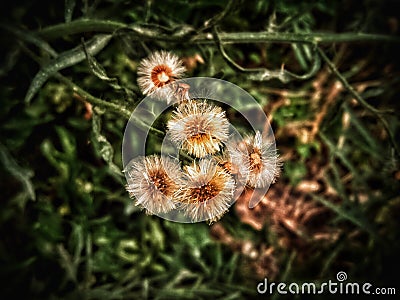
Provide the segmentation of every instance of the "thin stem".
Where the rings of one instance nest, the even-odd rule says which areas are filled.
[[[76,93],[81,96],[84,100],[93,105],[96,105],[103,108],[106,108],[116,113],[125,119],[130,120],[131,112],[125,108],[118,105],[114,103],[103,100],[92,95],[71,81],[67,78],[58,73],[54,76],[68,86]],[[147,130],[159,136],[163,136],[166,134],[162,131],[149,125],[138,119],[135,119],[134,122],[138,127],[146,131]]]
[[[225,44],[250,43],[263,42],[291,43],[295,42],[312,44],[314,45],[324,43],[347,42],[370,42],[383,41],[400,43],[400,38],[394,36],[377,34],[349,33],[296,33],[274,32],[245,32],[231,33],[221,32],[219,35],[221,41]],[[201,34],[203,35],[198,35],[192,38],[192,42],[203,43],[212,43],[213,38],[211,34]]]
[[[389,137],[389,139],[398,157],[400,157],[400,152],[399,150],[393,134],[389,127],[387,120],[383,117],[382,113],[389,113],[394,111],[389,110],[383,111],[376,109],[363,99],[361,95],[349,84],[345,77],[341,75],[341,74],[334,64],[326,55],[322,49],[318,48],[317,50],[322,58],[326,63],[330,69],[336,76],[343,85],[358,102],[368,110],[375,115],[382,124]]]
[[[81,96],[84,100],[93,105],[96,105],[103,108],[106,108],[116,113],[122,117],[126,119],[129,119],[131,113],[126,109],[114,103],[103,100],[92,95],[77,85],[67,78],[62,75],[58,73],[58,74],[55,75],[56,78],[71,88],[73,92],[74,92]]]
[[[318,51],[323,60],[326,62],[328,66],[331,70],[338,78],[345,88],[349,90],[352,95],[367,109],[375,114],[385,113],[389,113],[393,111],[381,111],[377,109],[372,106],[362,98],[358,92],[350,85],[344,76],[342,76],[338,69],[337,69],[335,65],[326,55],[319,47]]]
[[[103,108],[106,108],[116,113],[125,119],[130,120],[131,112],[127,109],[114,103],[103,100],[92,95],[77,85],[67,78],[62,75],[62,74],[58,72],[53,76],[68,86],[76,93],[81,96],[84,100],[93,105],[96,105]],[[145,123],[141,120],[135,118],[134,122],[137,126],[145,131],[149,130],[151,132],[161,137],[165,136],[164,132]],[[43,65],[44,61],[34,53],[21,42],[21,46],[24,52],[35,61],[40,65]]]
[[[59,24],[46,27],[38,31],[39,35],[46,39],[50,39],[59,38],[68,35],[90,32],[97,32],[114,33],[119,30],[126,30],[130,33],[135,35],[141,40],[160,40],[174,42],[178,42],[184,40],[189,43],[210,44],[214,43],[214,36],[210,33],[201,33],[193,35],[196,31],[188,31],[187,35],[191,34],[191,38],[179,32],[173,33],[157,28],[135,24],[131,25],[113,21],[82,19],[66,23]],[[325,43],[354,42],[375,42],[380,41],[400,43],[400,38],[396,36],[378,34],[358,33],[296,33],[274,32],[237,32],[231,33],[223,32],[219,34],[220,41],[225,44],[266,42],[287,43],[306,43],[315,45]]]
[[[215,26],[213,29],[213,34],[215,42],[221,54],[227,63],[234,69],[244,73],[249,73],[249,79],[253,80],[262,81],[277,78],[283,82],[286,83],[293,79],[304,80],[308,79],[312,77],[317,73],[320,68],[320,58],[314,48],[314,57],[313,64],[308,72],[300,75],[292,73],[284,69],[284,66],[279,70],[269,70],[265,68],[245,68],[236,63],[226,52],[221,42],[220,35]],[[315,46],[312,47],[315,48]]]
[[[245,68],[236,63],[226,52],[222,44],[222,42],[219,34],[216,28],[214,26],[213,30],[213,34],[214,40],[222,56],[229,65],[234,69],[241,72],[261,72],[267,70],[264,68]]]
[[[205,22],[204,23],[204,27],[200,29],[199,28],[199,32],[204,31],[207,29],[211,28],[218,24],[232,9],[234,5],[235,0],[229,0],[228,4],[225,6],[224,10],[214,16],[210,19]]]
[[[117,30],[127,27],[127,25],[123,23],[113,21],[99,20],[82,19],[80,20],[75,20],[68,23],[61,23],[56,25],[52,25],[39,30],[38,34],[46,39],[50,39],[62,37],[66,35],[70,35],[93,31],[91,32],[96,32],[113,33]]]

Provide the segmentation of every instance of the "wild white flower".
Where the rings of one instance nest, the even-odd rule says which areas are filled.
[[[146,213],[151,214],[165,213],[175,208],[175,204],[172,197],[177,189],[182,176],[182,173],[178,162],[168,157],[161,157],[154,155],[150,156],[137,158],[131,161],[126,168],[125,171],[128,175],[127,184],[126,188],[131,197],[135,197],[136,200],[135,205],[139,206],[146,209]]]
[[[175,55],[170,52],[164,51],[157,51],[141,61],[138,67],[137,74],[138,72],[138,84],[144,95],[150,95],[154,94],[156,97],[166,101],[169,103],[173,98],[175,91],[180,86],[172,85],[171,83],[180,78],[182,78],[186,70],[181,60]]]
[[[208,220],[210,223],[219,219],[229,208],[232,203],[235,187],[235,183],[231,175],[228,173],[211,158],[201,159],[198,163],[194,162],[192,166],[185,166],[186,178],[180,188],[176,191],[175,196],[177,200],[181,204],[180,208],[184,211],[185,215],[189,216],[193,222]]]
[[[249,170],[247,178],[247,185],[256,188],[262,188],[268,186],[275,181],[280,172],[281,163],[278,157],[276,149],[273,143],[266,142],[258,130],[254,136],[248,136],[241,142],[237,144],[238,145],[230,150],[231,160],[236,162],[239,164],[244,164],[248,166]]]
[[[229,127],[229,122],[226,117],[224,111],[219,107],[209,104],[205,101],[190,100],[180,104],[174,112],[172,118],[168,123],[168,128],[171,139],[176,145],[186,151],[190,154],[200,158],[217,152],[221,149],[222,143],[228,139]]]

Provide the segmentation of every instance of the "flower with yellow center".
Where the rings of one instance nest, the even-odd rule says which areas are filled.
[[[177,189],[181,179],[182,173],[178,162],[168,157],[161,157],[155,155],[137,158],[131,161],[124,170],[127,174],[127,184],[126,188],[131,197],[135,197],[136,200],[135,205],[139,206],[146,209],[146,213],[153,214],[165,213],[175,208],[175,204],[173,200],[173,196]]]
[[[206,220],[211,223],[219,219],[229,208],[232,203],[235,187],[235,183],[231,175],[228,173],[212,159],[207,158],[199,161],[199,163],[194,162],[192,166],[186,166],[186,177],[181,187],[175,193],[176,200],[181,204],[180,207],[189,218],[194,222]]]
[[[258,130],[254,136],[249,136],[230,150],[231,159],[239,164],[247,165],[249,169],[247,176],[247,185],[254,188],[262,188],[268,186],[275,181],[280,172],[281,163],[278,156],[276,149],[273,143],[269,143],[263,140],[261,133]]]
[[[168,124],[168,128],[170,137],[173,142],[191,155],[200,158],[220,151],[223,142],[228,139],[229,129],[229,122],[226,117],[224,111],[219,107],[209,104],[205,101],[190,100],[180,104],[174,112],[172,117]]]

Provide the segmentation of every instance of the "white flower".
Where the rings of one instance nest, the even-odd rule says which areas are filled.
[[[229,208],[232,203],[235,187],[235,183],[231,175],[225,171],[222,167],[218,166],[214,160],[207,158],[199,161],[199,163],[194,162],[194,165],[185,167],[186,173],[186,179],[180,188],[175,193],[176,198],[181,204],[180,208],[184,210],[185,215],[189,216],[193,222],[208,220],[210,223],[219,219]]]
[[[175,144],[190,154],[200,158],[217,152],[221,149],[222,143],[228,139],[229,127],[229,122],[225,116],[225,112],[219,107],[209,104],[205,101],[191,100],[180,104],[174,112],[172,118],[168,123],[168,128],[171,139]]]
[[[170,84],[183,76],[186,70],[181,61],[177,56],[169,52],[163,51],[157,51],[141,61],[138,67],[138,84],[144,95],[153,95],[157,97],[168,102],[168,103],[172,100],[177,88],[176,84]]]
[[[152,214],[165,213],[175,208],[175,204],[172,198],[181,180],[182,173],[179,164],[171,158],[152,155],[153,156],[140,157],[133,160],[129,163],[124,171],[128,174],[128,183],[126,188],[132,198],[134,196],[136,200],[135,205],[145,208],[148,214]]]
[[[280,172],[281,163],[278,157],[276,149],[273,143],[269,143],[263,140],[261,133],[257,131],[254,137],[248,136],[241,142],[236,145],[236,147],[231,148],[230,152],[231,160],[239,164],[247,165],[249,169],[247,176],[247,185],[256,188],[262,188],[268,186],[275,181]]]

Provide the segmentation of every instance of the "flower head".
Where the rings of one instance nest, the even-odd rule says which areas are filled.
[[[128,175],[128,183],[126,188],[131,197],[135,196],[136,200],[135,205],[145,208],[147,213],[152,214],[165,213],[175,208],[174,202],[172,199],[173,195],[178,188],[178,184],[181,179],[181,171],[178,163],[171,158],[152,155],[153,156],[141,157],[135,159],[129,163],[125,170]]]
[[[260,132],[258,130],[254,137],[248,136],[234,148],[230,152],[232,161],[241,162],[249,167],[249,172],[247,178],[247,185],[251,187],[260,188],[268,186],[275,181],[280,172],[280,168],[281,164],[278,157],[274,144],[264,141]]]
[[[157,51],[141,61],[138,67],[138,84],[144,95],[150,95],[156,93],[156,96],[164,99],[169,103],[171,100],[171,96],[173,93],[173,87],[169,84],[182,77],[185,71],[185,67],[183,65],[181,60],[175,55],[169,52],[163,51]]]
[[[222,143],[228,139],[229,127],[229,122],[225,116],[225,112],[220,108],[209,104],[205,101],[199,101],[192,100],[181,103],[174,112],[172,118],[168,123],[169,133],[172,141],[190,154],[200,158],[219,151]]]
[[[218,220],[224,213],[228,211],[232,201],[235,187],[235,183],[232,177],[223,168],[219,166],[211,158],[201,159],[197,165],[195,161],[192,166],[186,166],[186,179],[180,189],[178,189],[175,195],[186,215],[190,217],[194,222],[198,221],[207,220],[211,222]]]

